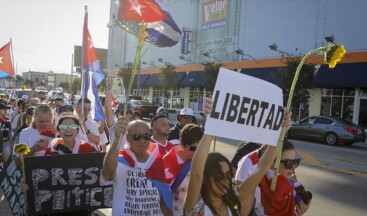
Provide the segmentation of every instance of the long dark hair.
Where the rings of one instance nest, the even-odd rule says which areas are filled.
[[[220,188],[221,183],[217,180],[218,173],[222,173],[220,162],[224,162],[228,165],[231,176],[231,179],[228,179],[230,183],[226,186],[228,189],[226,194],[222,196],[223,202],[229,207],[231,212],[233,216],[239,216],[240,204],[238,197],[233,188],[232,178],[233,176],[229,160],[220,153],[210,153],[205,164],[203,181],[201,189],[201,195],[203,199],[205,204],[210,208],[212,212],[217,213],[212,204],[210,200],[210,191],[213,191],[213,188],[211,184],[211,178],[214,178],[214,183]]]

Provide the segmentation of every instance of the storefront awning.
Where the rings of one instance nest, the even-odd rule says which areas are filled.
[[[164,83],[160,74],[152,74],[149,79],[145,82],[144,86],[159,87],[164,86]],[[187,74],[184,72],[176,72],[176,75],[174,81],[175,82],[174,85],[177,86],[179,85],[181,81],[184,77]]]
[[[140,86],[144,86],[144,81],[145,83],[150,76],[150,74],[141,74],[140,77],[137,73],[134,79],[134,85],[138,86],[137,85],[138,83],[138,79],[139,81]],[[128,83],[124,83],[125,87],[129,86],[128,85]],[[121,86],[121,84],[119,81],[118,86]]]
[[[139,84],[140,86],[144,86],[144,84],[148,79],[150,76],[150,74],[142,74],[140,75],[136,74],[134,81],[134,82],[137,86],[138,82],[139,79]]]
[[[367,63],[346,63],[344,64],[337,64],[335,68],[333,69],[328,68],[328,65],[321,65],[312,82],[313,87],[327,88],[342,87],[347,88],[352,87],[350,88],[361,87],[367,87]]]
[[[271,67],[267,68],[253,68],[243,69],[242,68],[241,73],[258,78],[272,83],[274,84],[276,83],[274,75],[276,73],[280,73],[282,68],[280,67]]]
[[[204,72],[198,71],[192,71],[194,72],[189,72],[186,76],[182,81],[180,85],[182,87],[203,87],[204,85]]]

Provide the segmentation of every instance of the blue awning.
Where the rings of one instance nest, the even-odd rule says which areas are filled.
[[[182,87],[203,87],[204,85],[204,72],[198,71],[194,71],[196,72],[189,72],[186,76],[182,81],[180,85]]]
[[[367,63],[347,63],[343,64],[337,64],[334,69],[329,69],[327,65],[321,65],[312,82],[313,87],[327,88],[342,87],[347,88],[352,87],[350,88],[359,87],[367,87]]]
[[[280,73],[282,69],[282,67],[270,67],[268,68],[249,68],[243,69],[242,68],[241,73],[251,76],[276,84],[275,75],[273,74],[277,73]]]
[[[136,74],[134,81],[134,82],[137,86],[138,82],[139,79],[139,82],[140,86],[144,86],[145,82],[147,81],[150,76],[150,74],[142,74],[140,75]]]
[[[145,82],[145,86],[149,86],[156,87],[164,86],[164,83],[160,74],[152,74],[149,79]],[[179,84],[186,74],[185,72],[176,72],[176,73],[174,81],[174,85],[176,86],[180,85]]]
[[[134,85],[136,85],[137,87],[138,81],[139,79],[139,82],[140,86],[144,86],[144,84],[150,76],[150,74],[140,74],[142,75],[136,74],[136,75],[134,79]],[[129,83],[124,83],[124,84],[127,89],[128,84]],[[121,84],[119,81],[118,86],[121,86]]]

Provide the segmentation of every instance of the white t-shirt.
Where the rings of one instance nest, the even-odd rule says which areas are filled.
[[[14,130],[16,128],[18,121],[18,120],[21,115],[22,114],[19,114],[15,116],[12,122],[12,129]]]
[[[112,216],[119,216],[124,215],[124,216],[147,215],[163,215],[160,208],[160,194],[157,188],[153,184],[145,175],[145,170],[147,162],[143,163],[136,162],[134,169],[119,162],[116,172],[116,178],[112,181],[114,190],[113,195],[112,212]],[[102,178],[104,184],[111,182]]]
[[[99,128],[99,126],[97,122],[91,119],[87,118],[86,122],[85,123],[87,127],[90,131],[90,132],[96,136],[100,137]],[[78,134],[77,136],[79,139],[95,145],[95,143],[92,143],[88,138],[87,134],[80,129]]]
[[[238,167],[236,172],[235,179],[237,181],[244,182],[247,178],[249,175],[249,169],[254,165],[255,165],[249,156],[250,155],[255,153],[253,152],[257,152],[258,155],[259,150],[256,150],[248,154],[242,158],[241,159],[238,163]]]
[[[45,139],[49,140],[48,145],[49,147],[51,142],[55,137],[51,137],[45,136],[40,134],[38,130],[33,128],[34,127],[30,127],[23,129],[20,134],[19,143],[23,143],[27,144],[30,148],[34,146],[36,142],[40,140],[41,139]],[[41,150],[43,151],[38,151],[34,153],[34,156],[44,156],[45,152],[45,150]]]
[[[54,109],[53,108],[52,113],[53,111],[54,123],[56,127],[58,125],[59,117],[58,113],[57,113],[56,109]]]

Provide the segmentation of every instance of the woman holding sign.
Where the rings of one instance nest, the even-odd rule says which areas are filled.
[[[248,214],[248,209],[241,209],[241,205],[246,206],[247,202],[251,202],[251,199],[254,195],[255,190],[263,177],[269,169],[274,161],[276,154],[277,147],[269,146],[260,160],[256,169],[238,188],[238,193],[236,193],[232,180],[233,174],[231,170],[229,160],[219,153],[212,153],[208,154],[213,136],[207,134],[203,136],[193,158],[190,173],[190,178],[184,204],[184,210],[187,215],[244,215]],[[291,124],[291,113],[287,113],[282,124],[288,130]],[[205,113],[208,114],[212,111],[212,99],[206,99],[205,104]]]
[[[75,116],[71,115],[65,115],[60,118],[57,127],[57,131],[61,138],[56,138],[52,140],[51,145],[46,151],[45,155],[73,154],[96,152],[96,150],[91,144],[76,138],[79,131],[80,125],[79,121]]]

